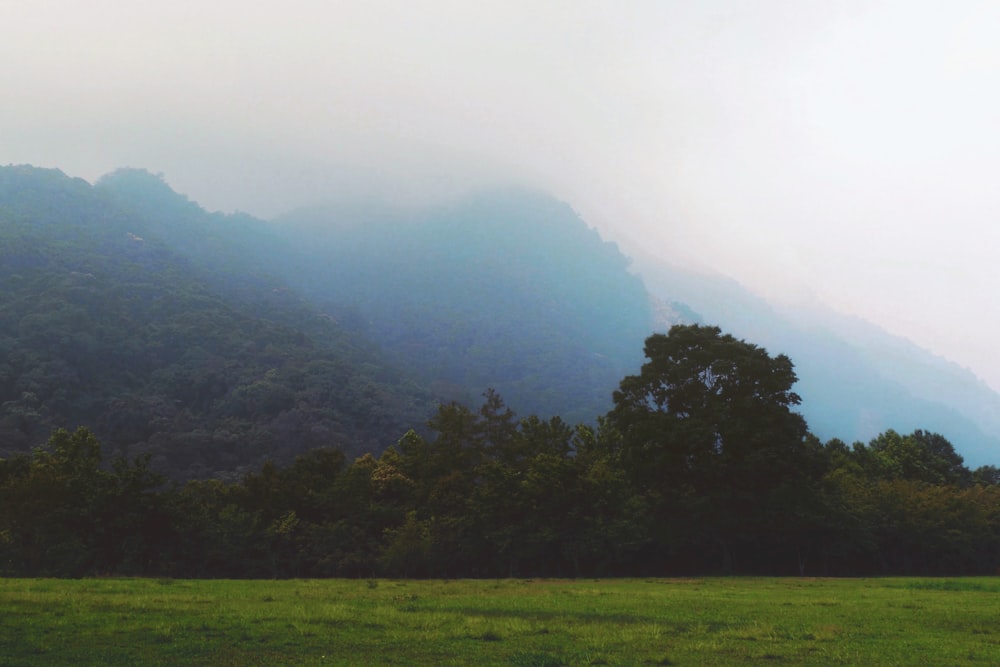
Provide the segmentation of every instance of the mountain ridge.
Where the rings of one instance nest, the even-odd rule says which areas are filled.
[[[117,170],[91,185],[62,171],[0,166],[0,275],[8,289],[0,308],[0,344],[7,360],[0,370],[7,388],[0,397],[0,445],[10,450],[41,442],[43,426],[93,410],[123,418],[96,422],[117,446],[167,459],[173,450],[187,452],[180,476],[228,474],[270,455],[291,456],[301,448],[333,443],[352,452],[383,449],[411,427],[420,427],[435,402],[473,402],[486,389],[495,388],[519,414],[559,415],[570,422],[591,422],[608,409],[617,382],[640,367],[644,337],[678,323],[706,322],[792,359],[798,372],[803,415],[820,438],[868,441],[884,430],[931,429],[948,437],[971,463],[994,463],[1000,450],[1000,397],[968,373],[870,325],[861,326],[825,311],[814,317],[780,311],[733,281],[628,257],[591,227],[568,205],[542,192],[504,189],[478,193],[453,202],[414,210],[379,203],[303,208],[268,222],[243,214],[210,213],[171,188],[161,176],[137,169]],[[133,370],[109,364],[109,387],[119,394],[84,400],[70,395],[101,369],[85,370],[87,350],[109,355],[109,341],[118,341]],[[93,316],[96,312],[136,338],[131,346]],[[168,363],[153,369],[143,350]],[[45,378],[69,378],[61,391]],[[168,429],[188,433],[176,443]],[[133,435],[116,439],[114,428]],[[154,313],[155,328],[142,320]]]

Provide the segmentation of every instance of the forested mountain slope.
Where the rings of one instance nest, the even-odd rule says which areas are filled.
[[[153,454],[155,468],[176,477],[223,475],[273,458],[281,462],[314,446],[335,445],[349,454],[381,451],[412,427],[421,427],[438,401],[478,402],[480,393],[494,387],[519,414],[560,415],[569,422],[592,421],[607,410],[617,382],[641,364],[643,339],[653,330],[652,305],[640,281],[627,272],[627,259],[564,205],[546,196],[518,191],[491,193],[432,210],[395,212],[370,206],[304,211],[271,224],[243,215],[211,214],[173,190],[159,176],[130,168],[109,174],[93,186],[55,170],[10,166],[0,170],[0,278],[6,286],[0,299],[0,381],[0,456],[43,443],[54,426],[90,426],[109,449]]]
[[[411,369],[443,399],[475,403],[483,389],[493,386],[519,414],[559,415],[571,423],[591,421],[610,407],[611,393],[625,374],[635,371],[641,363],[643,341],[654,329],[651,301],[640,280],[627,271],[628,261],[615,245],[604,241],[566,205],[545,195],[515,190],[479,194],[451,205],[413,213],[361,206],[297,211],[277,221],[284,236],[309,262],[286,276],[325,308],[352,308],[367,324],[371,335],[396,362]]]
[[[279,279],[240,265],[240,240],[242,221],[210,215],[172,192],[156,205],[157,215],[124,204],[107,190],[52,170],[10,167],[0,169],[0,417],[0,456],[41,444],[55,426],[87,425],[112,449],[153,455],[154,468],[177,477],[218,475],[270,459],[286,460],[317,445],[337,446],[358,454],[383,448],[431,413],[430,397],[383,362],[374,347],[298,297]],[[166,188],[158,179],[145,174],[146,184]]]
[[[627,271],[628,259],[612,244],[604,241],[566,205],[546,195],[520,190],[495,191],[471,196],[450,205],[421,209],[402,209],[371,202],[303,209],[269,224],[246,216],[209,215],[146,172],[124,169],[100,179],[97,187],[145,218],[169,220],[163,232],[179,252],[208,269],[227,266],[231,275],[242,275],[245,295],[254,293],[260,274],[279,277],[338,323],[372,342],[392,365],[403,369],[440,402],[476,403],[483,392],[492,387],[520,414],[560,415],[569,422],[590,422],[609,408],[611,394],[620,379],[641,364],[643,340],[654,328],[652,305],[642,282]]]
[[[567,423],[590,422],[607,411],[620,380],[640,367],[645,336],[679,322],[703,321],[790,357],[796,366],[802,413],[818,437],[867,441],[886,430],[928,429],[947,436],[971,465],[998,461],[1000,398],[970,374],[861,322],[777,310],[732,282],[642,261],[635,276],[625,256],[579,218],[570,207],[543,194],[514,190],[488,192],[432,209],[408,210],[366,202],[299,210],[270,223],[242,214],[210,214],[147,171],[128,169],[109,174],[93,186],[55,170],[9,167],[0,170],[0,457],[44,442],[53,426],[87,425],[109,448],[153,453],[156,468],[177,477],[223,475],[274,458],[280,462],[317,445],[335,445],[350,455],[381,451],[412,427],[421,427],[439,401],[478,404],[481,393],[493,387],[519,415],[561,416]]]
[[[990,573],[996,569],[998,479],[996,465],[996,457],[995,394],[954,367],[859,321],[779,311],[732,282],[657,266],[639,266],[657,298],[651,298],[623,255],[560,202],[523,191],[496,192],[417,212],[365,205],[298,212],[274,223],[206,212],[145,171],[120,170],[93,186],[53,170],[9,166],[0,172],[0,574],[35,576],[576,576],[727,573],[902,574]],[[696,323],[650,338],[680,319],[718,324],[736,336]],[[169,486],[150,470],[191,481]],[[870,440],[850,447],[836,438]]]

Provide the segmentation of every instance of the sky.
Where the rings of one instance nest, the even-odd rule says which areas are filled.
[[[602,2],[572,0],[382,1],[0,0],[0,163],[54,167],[91,181],[121,166],[145,167],[209,210],[242,211],[268,218],[300,206],[344,198],[371,197],[425,204],[481,187],[515,183],[545,189],[571,205],[606,238],[684,265],[720,271],[779,304],[822,304],[861,317],[967,368],[1000,391],[1000,311],[993,291],[1000,282],[1000,186],[1000,2],[733,0]]]

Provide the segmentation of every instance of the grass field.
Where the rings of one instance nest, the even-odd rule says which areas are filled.
[[[712,578],[708,579],[605,580],[405,581],[323,580],[253,581],[122,579],[56,580],[0,579],[0,665],[392,665],[716,665],[758,663],[774,664],[925,665],[1000,664],[1000,579],[826,579]]]

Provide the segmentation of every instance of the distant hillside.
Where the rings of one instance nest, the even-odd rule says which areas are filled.
[[[272,458],[283,461],[313,446],[335,445],[352,454],[385,449],[411,427],[422,427],[437,401],[459,400],[473,405],[487,388],[495,388],[519,414],[559,415],[569,422],[592,421],[607,410],[618,381],[641,364],[643,340],[653,328],[653,305],[640,281],[628,272],[626,258],[561,203],[540,194],[516,191],[490,193],[431,210],[400,211],[369,205],[299,212],[272,224],[248,216],[208,213],[149,172],[124,168],[91,185],[54,170],[10,166],[0,170],[0,352],[0,456],[44,443],[52,427],[87,425],[109,449],[152,454],[155,468],[181,478],[231,474]],[[660,319],[674,312],[660,305]]]
[[[271,458],[282,461],[317,445],[335,445],[356,453],[383,448],[431,413],[429,397],[378,358],[377,349],[304,302],[281,280],[258,271],[249,272],[239,252],[247,227],[242,219],[208,215],[149,174],[133,171],[94,187],[54,170],[0,167],[0,396],[0,456],[42,444],[53,427],[87,425],[109,448],[153,455],[155,468],[177,477],[220,475]]]
[[[637,270],[654,296],[686,302],[706,322],[718,325],[737,336],[788,355],[795,364],[799,380],[796,389],[804,401],[800,407],[812,431],[823,439],[835,438],[866,442],[890,428],[904,433],[923,428],[946,436],[972,467],[1000,462],[1000,397],[973,374],[871,324],[827,310],[779,310],[730,279],[678,269],[646,257],[637,262]]]
[[[269,458],[284,461],[312,447],[335,444],[350,455],[381,451],[412,427],[421,427],[440,400],[478,404],[481,393],[493,387],[519,415],[560,416],[569,423],[590,422],[610,409],[612,392],[624,376],[639,370],[645,337],[679,322],[706,322],[793,359],[803,415],[820,438],[867,441],[889,428],[903,432],[924,429],[944,434],[972,466],[1000,462],[1000,398],[969,373],[863,322],[825,312],[779,311],[730,280],[687,272],[641,258],[637,266],[578,217],[569,206],[540,193],[516,190],[482,193],[445,206],[413,211],[367,202],[298,210],[269,223],[244,215],[207,213],[155,175],[136,169],[118,170],[93,186],[55,170],[6,166],[0,173],[0,457],[43,443],[54,426],[87,425],[110,449],[152,454],[155,468],[179,478],[237,474]]]
[[[584,223],[568,206],[545,195],[522,191],[499,191],[473,196],[449,206],[413,213],[357,205],[295,212],[277,221],[285,239],[310,261],[285,276],[327,309],[353,309],[367,324],[371,337],[398,363],[411,369],[444,400],[478,401],[478,394],[493,386],[519,414],[559,415],[569,422],[588,422],[610,409],[612,392],[625,374],[635,372],[641,363],[643,341],[653,329],[653,308],[642,282],[627,271],[628,259]]]

